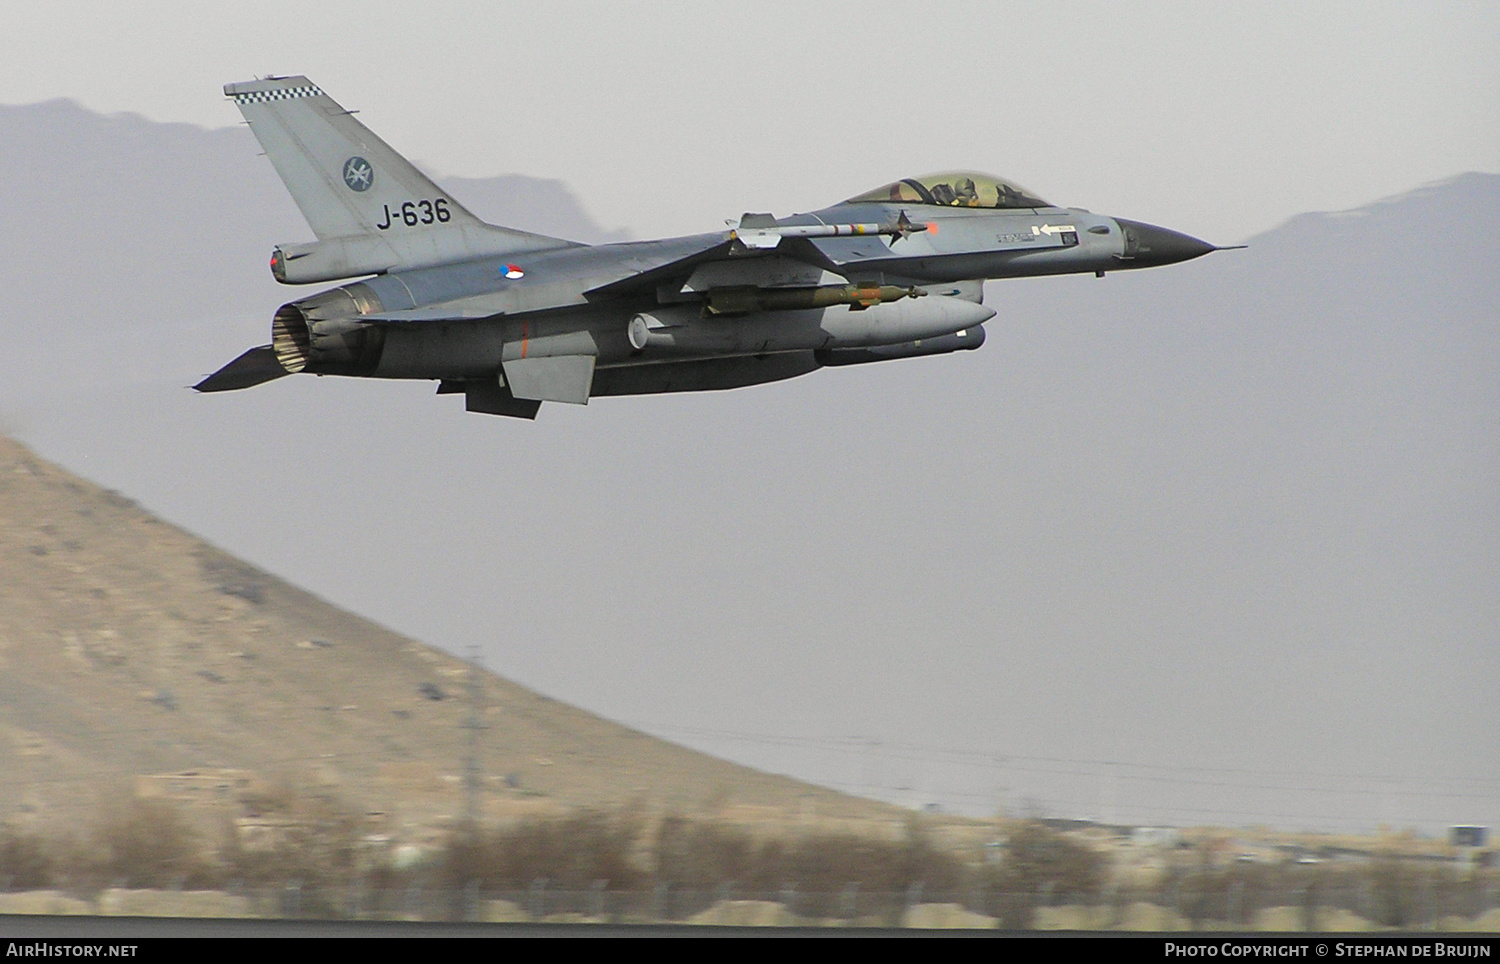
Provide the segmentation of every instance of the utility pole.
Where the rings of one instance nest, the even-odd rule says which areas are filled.
[[[468,665],[469,714],[465,725],[469,731],[465,768],[466,822],[471,831],[477,830],[480,811],[481,779],[479,761],[479,733],[483,726],[482,685],[482,666],[480,653],[477,644],[470,644],[468,648]]]

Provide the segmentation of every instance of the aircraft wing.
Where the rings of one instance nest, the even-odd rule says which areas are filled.
[[[683,291],[700,291],[712,287],[774,287],[815,285],[827,280],[824,273],[838,274],[838,282],[844,280],[836,265],[804,238],[788,238],[775,248],[749,248],[732,235],[729,239],[686,256],[645,267],[631,275],[587,290],[583,295],[591,302],[601,302],[668,285]]]
[[[904,219],[890,224],[814,224],[778,225],[767,215],[746,215],[736,229],[723,233],[645,243],[543,252],[525,262],[526,283],[416,307],[400,307],[400,295],[411,296],[405,289],[388,292],[398,296],[387,310],[360,315],[361,323],[402,325],[479,319],[558,309],[649,295],[667,302],[706,296],[715,312],[736,313],[754,308],[743,296],[749,293],[782,289],[847,288],[850,280],[846,268],[826,254],[815,242],[864,234],[862,242],[885,246],[881,234],[902,237],[919,230]],[[864,292],[872,283],[860,282],[861,293],[839,303],[865,304],[874,296]],[[787,302],[780,294],[771,295],[777,307],[814,307],[819,305]]]
[[[812,286],[849,280],[839,263],[818,245],[830,239],[863,239],[884,249],[902,239],[929,230],[929,225],[913,223],[903,212],[892,222],[831,224],[812,218],[814,223],[780,223],[768,214],[745,214],[723,241],[682,257],[646,267],[632,275],[585,291],[589,301],[607,300],[665,284],[681,282],[681,291],[705,291],[713,287],[771,288]]]
[[[396,324],[464,320],[606,302],[658,291],[663,288],[692,295],[723,287],[750,288],[803,287],[846,282],[847,278],[810,243],[795,238],[774,249],[750,249],[730,237],[685,249],[681,243],[663,251],[632,251],[629,257],[609,265],[606,270],[593,269],[594,283],[580,291],[570,279],[566,268],[554,276],[543,263],[528,262],[528,285],[523,289],[511,289],[413,308],[394,308],[360,317],[362,322]]]
[[[727,237],[724,241],[688,255],[665,261],[653,266],[642,265],[635,273],[614,281],[585,290],[584,295],[590,302],[606,301],[653,288],[676,277],[687,277],[698,264],[732,258],[734,254],[735,242]]]

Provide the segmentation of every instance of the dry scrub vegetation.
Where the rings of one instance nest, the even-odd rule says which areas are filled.
[[[459,826],[437,847],[405,861],[383,838],[367,833],[352,809],[279,790],[245,802],[261,832],[251,839],[228,824],[217,841],[195,829],[172,805],[158,800],[134,800],[105,809],[93,831],[78,839],[0,831],[0,890],[60,889],[84,895],[114,888],[281,893],[279,912],[321,916],[360,914],[460,917],[472,914],[476,901],[509,900],[538,913],[601,913],[606,902],[613,918],[683,918],[726,900],[769,900],[785,904],[801,918],[890,918],[912,903],[950,900],[990,914],[1019,903],[1005,896],[1018,891],[1055,899],[1094,898],[1104,881],[1104,856],[1035,824],[1026,826],[1011,842],[1018,859],[997,861],[938,849],[914,817],[898,840],[885,840],[845,833],[809,832],[767,837],[723,822],[625,810],[531,819],[500,827]],[[1025,911],[1007,911],[1017,927],[1030,923]]]
[[[256,913],[275,916],[495,919],[496,907],[510,908],[511,919],[688,920],[736,902],[757,901],[780,908],[781,921],[898,924],[918,906],[945,905],[968,920],[1011,929],[1056,926],[1122,927],[1144,907],[1156,907],[1180,928],[1254,927],[1260,913],[1277,907],[1286,927],[1326,928],[1329,913],[1349,913],[1372,925],[1412,929],[1450,918],[1476,919],[1498,905],[1496,872],[1392,858],[1340,865],[1213,862],[1205,849],[1152,879],[1123,883],[1103,851],[1035,821],[1015,825],[1004,841],[974,854],[937,847],[916,816],[894,840],[827,832],[756,833],[725,822],[624,810],[525,820],[499,827],[462,826],[427,851],[404,851],[364,826],[361,816],[333,801],[278,790],[245,802],[256,817],[256,835],[228,823],[217,840],[196,830],[170,804],[138,799],[105,809],[93,830],[77,837],[45,837],[0,829],[0,891],[59,890],[86,897],[109,888],[223,891],[250,899]]]

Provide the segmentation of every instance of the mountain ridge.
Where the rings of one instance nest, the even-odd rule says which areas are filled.
[[[41,127],[31,149],[0,153],[0,174],[18,188],[2,236],[0,413],[35,450],[339,605],[457,654],[476,643],[505,675],[570,703],[680,734],[702,750],[913,804],[936,802],[982,814],[1034,798],[1070,815],[1095,809],[1103,779],[1089,763],[1070,776],[1008,770],[994,760],[1024,756],[1188,767],[1315,771],[1337,757],[1344,772],[1406,775],[1413,820],[1438,821],[1469,799],[1420,795],[1431,775],[1494,771],[1494,746],[1462,735],[1500,730],[1484,681],[1497,677],[1500,414],[1500,178],[1474,173],[1363,206],[1364,215],[1309,213],[1235,250],[1164,269],[990,283],[986,348],[958,355],[825,371],[781,384],[699,395],[599,399],[585,408],[557,405],[529,424],[471,415],[428,383],[296,377],[242,392],[197,397],[183,387],[265,339],[276,306],[296,296],[265,270],[268,247],[307,230],[247,130],[158,132],[138,124],[149,151],[118,137],[73,138]],[[1281,815],[1299,811],[1270,793],[1183,783],[1158,798],[1121,782],[1153,822],[1207,811]],[[1303,795],[1314,818],[1402,823],[1373,804],[1332,813],[1327,796]],[[913,744],[960,753],[895,751]]]
[[[355,805],[385,813],[410,836],[449,826],[464,813],[463,781],[471,706],[467,663],[339,609],[192,536],[115,493],[77,478],[0,436],[0,818],[37,823],[86,822],[110,795],[177,774],[229,771],[341,796]],[[808,809],[827,815],[888,815],[887,808],[785,778],[744,768],[641,734],[484,672],[479,760],[484,818],[581,808],[620,808],[631,804],[687,812],[745,804],[790,819]]]

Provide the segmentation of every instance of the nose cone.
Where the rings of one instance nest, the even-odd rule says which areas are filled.
[[[1125,247],[1123,257],[1130,267],[1148,267],[1171,264],[1196,258],[1216,250],[1215,246],[1193,237],[1161,227],[1117,218],[1118,223],[1124,235]]]

